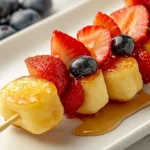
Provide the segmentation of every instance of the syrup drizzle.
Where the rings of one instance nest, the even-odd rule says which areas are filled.
[[[102,135],[107,133],[113,130],[119,126],[123,120],[132,115],[138,111],[150,105],[150,95],[142,91],[134,98],[135,99],[125,103],[123,103],[115,101],[111,101],[95,115],[91,116],[78,116],[79,119],[83,120],[83,123],[74,130],[74,134],[78,135],[79,136],[91,136]]]

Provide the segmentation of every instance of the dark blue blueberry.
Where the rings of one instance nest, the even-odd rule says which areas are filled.
[[[20,30],[28,26],[37,22],[42,19],[40,15],[35,11],[30,9],[26,9],[28,10],[21,10],[17,11],[14,13],[13,14],[11,17],[10,21],[10,25],[16,29],[16,30]]]
[[[71,73],[74,77],[83,77],[91,74],[96,72],[98,68],[98,64],[97,64],[96,60],[88,56],[81,56],[79,57],[78,57],[71,62],[69,68],[69,69]]]
[[[0,19],[5,17],[10,14],[9,4],[8,4],[7,0],[0,0]]]
[[[17,31],[15,29],[10,26],[6,25],[0,25],[0,40],[1,40],[15,33]]]
[[[9,25],[10,17],[11,16],[7,16],[7,17],[0,19],[0,25]]]
[[[133,51],[135,46],[135,42],[134,42],[133,38],[130,37],[126,35],[121,35],[114,37],[112,40],[112,51],[116,54],[122,56],[129,56]]]
[[[20,5],[18,0],[6,0],[9,5],[10,9],[10,13],[12,13],[18,10]]]
[[[35,10],[41,14],[43,16],[48,15],[49,11],[50,12],[52,5],[52,1],[50,0],[24,0],[22,6],[23,4],[23,8],[26,8],[24,9],[30,8]]]
[[[18,0],[0,0],[0,19],[5,17],[11,14],[15,11],[19,9],[19,4]]]

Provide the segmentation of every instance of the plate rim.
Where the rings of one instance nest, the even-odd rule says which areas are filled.
[[[23,36],[23,34],[31,31],[34,29],[39,27],[49,22],[50,21],[62,16],[68,13],[69,12],[76,10],[74,9],[78,9],[78,8],[83,6],[92,1],[93,0],[84,0],[80,2],[79,2],[76,4],[65,9],[55,13],[48,17],[43,19],[42,20],[27,27],[21,30],[14,34],[13,34],[6,38],[1,41],[0,42],[0,47],[9,42],[20,37],[21,36]],[[1,52],[1,48],[0,50]]]

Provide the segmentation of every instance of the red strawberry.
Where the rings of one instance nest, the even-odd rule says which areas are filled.
[[[79,108],[82,104],[84,100],[84,92],[80,83],[77,79],[72,79],[71,82],[70,86],[68,88],[63,94],[61,97],[62,104],[64,107],[65,112],[69,117],[73,117],[76,113]]]
[[[113,20],[112,18],[111,18],[107,15],[100,12],[98,12],[94,20],[93,24],[96,25],[103,26],[108,28],[110,32],[112,37],[116,36],[120,34],[121,34],[121,32],[118,26]]]
[[[139,69],[142,75],[143,81],[145,83],[149,83],[150,81],[150,53],[143,48],[142,48],[139,46],[138,46],[132,55],[137,61],[139,66]]]
[[[125,4],[125,6],[128,6],[126,7],[131,6],[137,5],[137,0],[124,0]]]
[[[27,58],[25,61],[26,64],[30,75],[34,75],[39,76],[48,80],[52,82],[56,86],[58,90],[58,94],[61,95],[67,87],[68,84],[70,80],[69,72],[65,65],[60,59],[53,56],[47,55],[37,55],[39,56],[31,57]]]
[[[85,45],[89,50],[91,52],[91,56],[95,58],[99,64],[100,65],[104,63],[107,59],[109,57],[111,50],[110,52],[111,46],[111,38],[109,30],[107,28],[100,26],[87,26],[85,27],[79,31],[78,30],[77,36],[78,40],[85,44]]]
[[[142,48],[146,48],[144,49],[150,52],[150,32],[146,37],[140,44],[142,46],[144,47]]]
[[[150,0],[123,0],[125,1],[125,5],[128,7],[129,6],[140,5],[138,4],[143,5],[150,11]]]
[[[86,55],[90,56],[90,52],[88,50],[84,45],[84,44],[78,41],[74,38],[66,34],[61,32],[62,31],[56,31],[56,29],[53,33],[52,39],[51,42],[51,51],[52,55],[57,56],[65,63],[67,67],[68,67],[70,63],[72,60],[73,59],[77,57],[82,55]]]
[[[138,42],[144,39],[148,31],[149,21],[149,14],[147,10],[144,6],[140,5],[136,5],[138,6],[133,6],[121,9],[111,14],[111,16],[116,23],[117,23],[123,34],[126,34],[130,36],[137,42]]]
[[[117,61],[122,57],[117,56],[113,54],[111,54],[111,55],[104,64],[100,66],[100,69],[104,71],[108,71],[109,69],[113,69],[116,61]]]

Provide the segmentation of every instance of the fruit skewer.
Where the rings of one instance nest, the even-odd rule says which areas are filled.
[[[3,117],[5,118],[6,122],[0,126],[0,132],[4,131],[9,125],[14,125],[26,130],[34,134],[41,134],[48,131],[58,125],[58,123],[62,120],[64,113],[71,117],[77,113],[85,115],[95,114],[108,103],[109,99],[120,101],[130,101],[143,86],[141,75],[139,69],[141,71],[143,79],[149,80],[149,71],[145,73],[145,68],[143,64],[146,62],[146,68],[149,68],[149,54],[145,49],[146,55],[139,54],[144,50],[137,51],[135,46],[137,42],[141,42],[148,33],[148,12],[144,6],[139,5],[126,8],[124,8],[111,14],[111,18],[105,14],[98,13],[94,21],[94,26],[87,26],[78,31],[77,38],[78,40],[60,31],[54,31],[51,42],[51,55],[41,55],[33,57],[30,57],[25,60],[30,76],[22,77],[11,82],[0,91],[0,110]],[[122,26],[122,22],[128,23],[130,18],[134,15],[139,17],[135,17],[128,28]],[[102,27],[106,22],[101,20],[106,19],[109,23],[106,27]],[[125,19],[122,20],[122,17],[117,17],[125,15]],[[131,32],[133,29],[139,32]],[[135,22],[139,23],[135,27]],[[115,25],[115,30],[111,27]],[[142,15],[138,15],[140,11]],[[110,65],[112,61],[114,64]],[[140,68],[144,68],[144,71]],[[70,73],[72,74],[70,78]]]

